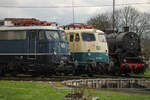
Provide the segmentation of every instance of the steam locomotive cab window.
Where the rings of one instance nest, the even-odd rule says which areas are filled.
[[[90,33],[82,33],[82,37],[83,41],[95,41],[96,40],[94,34]]]
[[[59,40],[60,38],[58,31],[46,31],[46,33],[47,39],[52,40]]]
[[[98,34],[98,38],[100,42],[106,42],[106,39],[104,35],[100,34]]]
[[[0,40],[25,40],[26,38],[26,32],[24,31],[1,31],[0,34]]]

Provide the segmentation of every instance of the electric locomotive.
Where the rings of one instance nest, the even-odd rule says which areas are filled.
[[[69,24],[71,25],[61,26],[65,29],[66,35],[66,39],[68,40],[69,44],[69,48],[72,56],[74,60],[74,61],[78,67],[77,68],[76,72],[79,73],[97,73],[99,74],[106,73],[108,68],[109,62],[108,48],[106,39],[105,38],[104,32],[100,31],[101,30],[92,29],[92,26],[81,24]]]
[[[29,20],[22,19],[24,20],[18,20],[11,22],[15,25],[13,26],[4,26],[0,27],[0,74],[2,75],[6,73],[23,73],[42,74],[46,75],[50,74],[54,74],[63,72],[64,73],[70,71],[72,68],[70,61],[70,55],[67,42],[62,37],[62,35],[63,29],[60,28],[56,26],[46,26],[51,23],[43,22],[41,22],[37,20],[27,19]],[[35,21],[38,22],[38,25],[34,23]]]
[[[117,33],[117,32],[110,31],[106,31],[105,33],[109,48],[110,64],[109,70],[111,74],[128,74],[133,73],[135,74],[144,73],[146,66],[146,65],[142,56],[140,42],[140,38],[137,34],[133,32],[129,32],[129,28],[127,27],[125,27],[124,32]]]

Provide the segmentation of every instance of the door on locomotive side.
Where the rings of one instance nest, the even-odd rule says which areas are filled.
[[[70,52],[74,52],[75,50],[75,42],[74,44],[75,41],[74,40],[75,36],[73,32],[69,32],[68,35],[68,39]]]
[[[75,35],[74,42],[74,48],[75,52],[80,52],[81,50],[80,51],[81,45],[81,34],[77,32],[75,32],[74,37]]]
[[[28,35],[27,33],[28,37],[27,35],[28,39],[28,53],[32,54],[33,53],[37,53],[37,31],[33,30],[28,31]]]
[[[46,52],[47,44],[47,39],[46,41],[45,31],[43,30],[39,30],[37,36],[38,34],[38,42],[37,40],[38,46],[38,52],[41,53],[48,53]]]
[[[46,41],[45,31],[43,30],[31,30],[27,31],[27,43],[28,41],[27,46],[27,53],[30,53],[32,55],[40,53],[49,53],[46,51],[46,47],[48,43]]]
[[[71,52],[75,52],[79,51],[80,47],[80,38],[81,38],[79,33],[75,32],[68,32],[66,33],[67,35],[67,40],[69,44],[70,53]]]
[[[74,60],[79,60],[80,58],[79,52],[82,52],[80,51],[81,45],[80,41],[81,43],[81,38],[80,33],[74,30],[72,31],[66,31],[67,40],[69,45],[69,49],[72,56],[73,56]],[[79,55],[79,56],[78,57],[78,55]]]

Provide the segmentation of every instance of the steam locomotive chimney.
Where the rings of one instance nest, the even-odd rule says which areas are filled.
[[[130,27],[126,26],[124,28],[123,26],[124,32],[129,32],[129,28]]]

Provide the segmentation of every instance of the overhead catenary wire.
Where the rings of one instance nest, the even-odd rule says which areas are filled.
[[[108,5],[77,5],[73,4],[75,5],[68,5],[62,6],[64,5],[49,6],[17,6],[11,5],[13,6],[9,5],[0,5],[0,8],[73,8],[71,7],[76,8],[84,8],[97,7],[101,7],[114,6],[112,4]],[[146,2],[144,3],[133,3],[119,4],[115,4],[115,6],[126,6],[137,5],[141,5],[145,4],[143,5],[148,4],[149,6],[150,2]]]
[[[115,27],[115,0],[113,0],[113,31]]]
[[[75,16],[74,13],[75,15],[74,10],[74,0],[72,0],[72,13],[73,23],[75,23]]]

